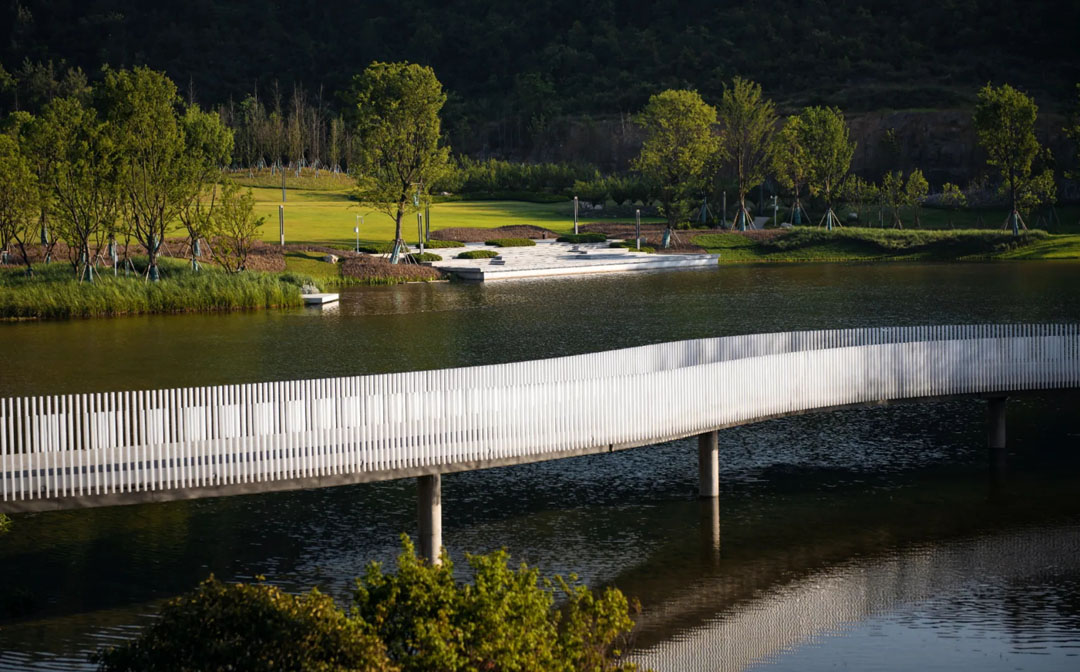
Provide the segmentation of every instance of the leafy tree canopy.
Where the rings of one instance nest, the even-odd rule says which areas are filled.
[[[345,97],[352,105],[350,116],[356,129],[359,147],[358,184],[357,195],[364,202],[372,204],[396,220],[395,240],[400,240],[403,215],[414,210],[413,194],[418,193],[425,198],[426,191],[447,169],[450,148],[440,144],[441,122],[439,114],[447,98],[432,68],[409,63],[376,63],[368,66],[363,73],[355,77],[351,89]]]
[[[997,87],[987,84],[979,92],[974,114],[974,124],[979,143],[987,153],[987,164],[997,169],[1002,180],[1001,191],[1009,197],[1013,211],[1024,211],[1054,199],[1055,188],[1050,153],[1041,146],[1035,135],[1035,123],[1037,116],[1037,106],[1031,97],[1007,84]]]
[[[687,219],[691,199],[698,198],[704,187],[706,176],[713,171],[720,147],[720,138],[714,130],[717,117],[715,108],[705,103],[696,91],[682,90],[669,90],[652,96],[636,121],[644,128],[645,137],[639,154],[632,166],[656,186],[656,197],[660,202],[663,213],[671,227]]]

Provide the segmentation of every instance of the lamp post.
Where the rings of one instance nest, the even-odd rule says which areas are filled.
[[[279,204],[279,231],[280,245],[283,247],[285,243],[284,230],[284,206]]]
[[[635,213],[636,231],[636,248],[639,252],[641,248],[641,230],[640,213],[640,209],[636,209]]]
[[[573,201],[574,230],[574,234],[578,236],[579,230],[578,220],[579,204],[579,200],[577,196],[574,196]]]

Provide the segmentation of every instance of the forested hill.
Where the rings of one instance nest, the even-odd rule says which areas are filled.
[[[23,61],[65,60],[92,74],[105,62],[117,67],[144,64],[167,71],[185,90],[189,81],[204,104],[242,98],[257,83],[265,91],[275,79],[286,88],[298,80],[310,91],[335,91],[371,60],[409,60],[431,65],[452,94],[456,113],[484,121],[512,114],[549,116],[563,112],[607,113],[638,110],[649,94],[665,87],[694,87],[709,99],[735,74],[761,81],[766,91],[784,105],[827,101],[851,110],[949,106],[988,81],[1009,81],[1030,91],[1045,105],[1061,105],[1080,76],[1080,3],[1075,1],[927,0],[791,0],[712,2],[705,0],[464,0],[445,2],[435,0],[8,0],[0,24],[3,35],[1,61],[10,72]]]

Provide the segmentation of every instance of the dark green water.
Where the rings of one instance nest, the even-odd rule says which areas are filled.
[[[722,493],[717,509],[696,500],[696,451],[688,441],[613,454],[455,475],[444,478],[444,540],[455,555],[501,547],[548,572],[576,572],[593,584],[614,583],[643,602],[638,640],[644,659],[660,669],[828,669],[846,662],[866,669],[909,669],[944,661],[993,669],[1059,669],[1070,667],[1080,642],[1080,480],[1080,394],[1064,393],[1011,400],[1008,472],[991,477],[984,449],[983,407],[973,399],[776,420],[721,433]],[[349,291],[332,314],[313,311],[0,325],[0,396],[316,377],[501,362],[724,334],[834,327],[940,323],[1077,321],[1080,317],[1080,264],[767,267],[483,285],[433,285]],[[367,561],[393,558],[399,533],[416,529],[413,482],[401,481],[335,489],[22,516],[0,546],[0,669],[81,669],[88,651],[132,632],[160,600],[188,589],[210,572],[231,580],[265,574],[291,589],[318,585],[340,596]],[[892,646],[900,653],[881,657],[873,652]]]

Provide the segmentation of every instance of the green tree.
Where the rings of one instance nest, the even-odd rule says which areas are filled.
[[[901,216],[901,208],[905,205],[907,197],[903,175],[903,171],[889,171],[882,178],[881,195],[883,202],[889,209],[892,219],[892,225],[897,228],[904,228]]]
[[[147,277],[155,281],[159,279],[158,258],[167,233],[177,220],[192,188],[191,159],[178,114],[180,101],[175,84],[163,73],[142,67],[131,70],[115,70],[105,68],[103,81],[95,92],[104,115],[116,137],[117,145],[117,185],[120,191],[122,212],[134,236],[146,250],[149,258]]]
[[[764,181],[767,171],[771,166],[776,148],[774,142],[778,127],[778,119],[772,100],[762,97],[761,85],[735,76],[731,88],[725,86],[718,112],[718,117],[722,129],[721,156],[727,160],[736,177],[739,208],[740,229],[744,230],[750,218],[745,201],[748,190]]]
[[[197,260],[201,253],[200,240],[210,235],[213,227],[213,211],[217,202],[219,187],[219,167],[229,164],[233,141],[233,133],[223,123],[217,112],[203,112],[196,104],[188,107],[180,121],[185,140],[186,170],[181,170],[179,177],[187,188],[183,194],[178,216],[188,234],[192,265],[196,272],[199,268]]]
[[[409,63],[383,63],[375,62],[355,77],[347,99],[353,107],[353,116],[360,149],[356,171],[359,199],[385,213],[395,221],[394,263],[402,244],[402,222],[404,215],[414,211],[414,193],[426,200],[426,190],[447,169],[449,148],[440,145],[441,125],[439,114],[447,96],[431,68]]]
[[[922,204],[929,192],[929,185],[920,169],[914,169],[909,175],[904,187],[905,204],[914,210],[914,219],[916,227],[921,227],[921,221],[920,217]]]
[[[803,132],[801,128],[802,120],[800,116],[793,115],[788,117],[776,138],[776,147],[772,157],[773,161],[773,170],[781,186],[792,191],[794,198],[790,221],[794,226],[797,218],[801,220],[802,207],[801,200],[801,193],[809,178],[810,172],[810,158],[802,141]]]
[[[580,200],[590,204],[594,207],[602,207],[608,198],[609,184],[608,180],[603,178],[598,178],[586,181],[580,180],[575,181],[573,188],[574,194],[578,196]]]
[[[1080,164],[1080,83],[1076,84],[1077,94],[1077,99],[1075,107],[1071,111],[1068,123],[1064,130],[1067,136],[1073,141],[1076,151],[1076,160]],[[1067,173],[1067,177],[1072,180],[1080,181],[1080,168]]]
[[[211,253],[215,261],[228,273],[235,273],[245,269],[246,260],[258,239],[258,230],[264,222],[264,218],[254,216],[254,198],[250,189],[242,191],[240,185],[228,180],[221,184],[220,197],[214,207],[206,210],[208,220],[203,234],[212,238]]]
[[[840,109],[828,107],[806,107],[799,114],[800,123],[797,127],[799,142],[806,152],[807,163],[807,186],[812,195],[821,197],[826,203],[827,211],[824,218],[827,228],[831,229],[834,222],[840,223],[833,212],[833,203],[840,194],[849,171],[856,144],[850,139],[848,128]]]
[[[668,90],[652,96],[643,110],[636,118],[636,122],[643,128],[645,136],[640,152],[633,162],[633,167],[653,185],[655,199],[659,201],[661,214],[666,218],[669,231],[681,222],[688,221],[691,204],[704,189],[706,177],[711,171],[720,149],[720,138],[714,131],[717,110],[704,102],[696,91],[682,90]]]
[[[331,598],[315,590],[300,596],[291,595],[264,583],[226,585],[210,577],[191,594],[171,600],[161,610],[160,616],[135,640],[100,652],[93,657],[103,672],[226,672],[234,670],[265,672],[292,670],[307,672],[388,672],[398,669],[389,662],[382,644],[361,622],[351,618],[336,606]]]
[[[854,207],[859,223],[863,225],[863,210],[865,206],[877,202],[880,196],[878,187],[875,183],[867,181],[856,175],[850,175],[844,182],[841,197],[845,202]]]
[[[32,121],[30,134],[34,139],[34,150],[44,153],[45,178],[51,197],[51,218],[59,235],[66,241],[76,256],[73,261],[78,277],[93,280],[93,253],[101,248],[104,236],[116,221],[118,206],[117,146],[109,126],[99,118],[95,110],[84,105],[77,98],[56,98],[46,105],[41,115]]]
[[[26,246],[38,229],[38,193],[37,179],[30,162],[20,147],[17,136],[12,134],[0,134],[0,249],[7,251],[9,245],[13,243],[18,246],[27,269],[27,275],[33,275],[33,269]]]
[[[1052,201],[1056,193],[1052,168],[1048,167],[1051,158],[1048,150],[1042,148],[1035,135],[1037,108],[1034,99],[1006,84],[996,88],[988,84],[979,91],[974,116],[974,124],[979,143],[987,153],[987,164],[998,169],[1002,181],[1001,192],[1008,197],[1011,205],[1011,217],[1014,233],[1018,233],[1021,211],[1027,211],[1041,204]]]
[[[953,226],[953,214],[958,210],[966,207],[967,203],[966,196],[959,186],[952,183],[947,182],[942,185],[942,192],[940,196],[940,200],[942,204],[949,212],[949,217],[948,224],[950,228]]]

